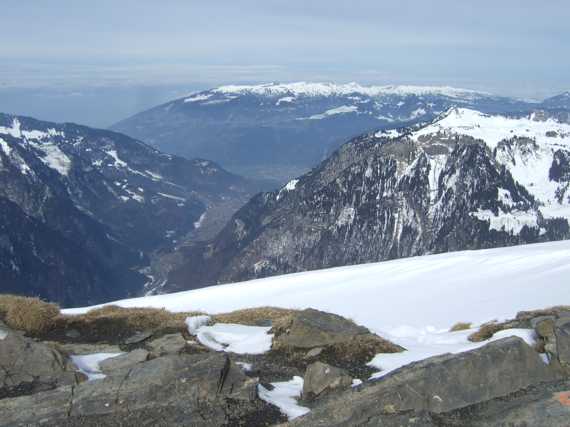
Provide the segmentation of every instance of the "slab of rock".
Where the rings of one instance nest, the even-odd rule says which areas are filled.
[[[129,368],[115,370],[105,379],[84,383],[74,387],[64,387],[34,395],[0,400],[0,426],[35,424],[43,420],[48,425],[182,425],[202,426],[235,425],[237,420],[255,420],[268,410],[267,404],[257,398],[257,381],[244,375],[241,369],[230,361],[225,354],[213,353],[195,355],[168,355],[137,364]]]
[[[570,374],[570,317],[561,317],[555,322],[554,329],[554,333],[556,337],[556,348],[558,360],[563,369],[565,369],[568,374]]]
[[[301,311],[297,311],[275,322],[271,331],[274,335],[272,346],[272,354],[277,357],[286,358],[285,364],[296,366],[304,370],[311,362],[320,361],[347,370],[353,377],[367,377],[372,373],[372,369],[366,365],[377,353],[391,353],[403,351],[403,348],[370,332],[368,329],[340,316],[312,309],[308,309]]]
[[[157,356],[169,354],[177,354],[181,352],[186,346],[186,341],[180,333],[174,334],[168,334],[161,337],[148,342],[146,346],[150,351],[153,356]]]
[[[49,342],[58,348],[63,352],[67,354],[74,355],[84,355],[98,353],[121,353],[119,346],[107,344],[97,344],[75,343],[69,343]]]
[[[140,331],[131,336],[126,339],[125,338],[124,344],[129,345],[138,344],[150,338],[153,334],[151,331]]]
[[[2,328],[4,337],[0,342],[0,398],[30,394],[68,384],[75,384],[76,376],[73,370],[68,370],[68,364],[65,358],[58,351],[43,343],[35,341],[7,328]]]
[[[132,351],[112,358],[106,359],[99,363],[99,367],[104,374],[109,374],[113,372],[111,371],[132,367],[132,366],[145,361],[149,358],[149,352],[144,349],[136,349]]]
[[[357,390],[350,390],[335,396],[305,416],[293,422],[293,426],[337,426],[360,425],[375,417],[399,414],[408,411],[439,413],[446,412],[511,394],[534,384],[555,380],[559,378],[557,371],[543,362],[538,353],[518,337],[510,337],[490,343],[480,348],[467,352],[454,355],[448,354],[431,358],[405,366],[372,383],[365,383]]]
[[[352,378],[343,370],[321,362],[315,362],[307,367],[305,374],[302,394],[303,400],[313,400],[325,393],[333,390],[351,387],[352,382]]]

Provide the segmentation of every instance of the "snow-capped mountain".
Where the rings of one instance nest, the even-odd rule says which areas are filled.
[[[568,238],[570,214],[570,125],[556,120],[543,113],[521,117],[486,114],[465,108],[452,108],[433,121],[404,128],[369,133],[350,141],[312,171],[290,182],[279,191],[258,195],[239,211],[210,245],[187,252],[184,267],[172,272],[167,290],[235,281],[320,268],[369,262],[432,253],[503,246]]]
[[[141,142],[117,133],[70,124],[55,124],[22,117],[0,114],[0,229],[0,263],[1,291],[37,295],[66,304],[88,303],[141,292],[148,277],[135,270],[147,266],[154,251],[172,247],[175,243],[207,222],[208,210],[216,206],[227,207],[245,202],[255,189],[251,182],[229,173],[208,160],[189,160],[164,154]],[[224,214],[216,211],[217,221],[232,214],[231,210]]]
[[[191,157],[199,156],[217,161],[227,168],[259,177],[270,177],[286,181],[293,176],[309,169],[325,158],[349,138],[374,129],[391,127],[421,120],[430,120],[452,106],[471,108],[486,112],[526,111],[537,104],[470,90],[445,87],[397,86],[362,86],[357,84],[301,83],[242,86],[224,86],[196,93],[138,114],[114,125],[114,129],[152,144],[164,151]]]

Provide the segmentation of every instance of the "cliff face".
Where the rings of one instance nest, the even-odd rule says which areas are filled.
[[[569,183],[570,126],[548,118],[488,116],[471,110],[454,109],[428,124],[364,135],[347,143],[314,170],[289,183],[279,191],[258,195],[239,211],[210,244],[186,249],[184,267],[171,272],[166,289],[175,290],[286,273],[463,249],[476,249],[567,238],[569,234],[568,219],[570,212],[567,191]]]

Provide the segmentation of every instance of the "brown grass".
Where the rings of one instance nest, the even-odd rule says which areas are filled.
[[[484,341],[491,338],[495,333],[508,328],[507,324],[494,322],[489,322],[484,324],[480,326],[479,330],[469,335],[468,340],[472,342],[479,342]]]
[[[53,326],[53,322],[60,312],[58,305],[45,302],[37,298],[33,298],[11,295],[0,295],[0,316],[6,323],[9,327],[20,330],[32,335],[44,332]]]
[[[219,314],[212,316],[214,322],[225,323],[236,323],[246,325],[257,325],[265,321],[271,321],[273,325],[292,314],[294,310],[272,307],[260,307],[258,308],[244,309],[222,314]]]
[[[164,309],[150,308],[125,308],[114,305],[108,305],[77,316],[60,316],[58,320],[59,326],[65,329],[76,329],[83,332],[90,331],[99,331],[101,335],[105,336],[112,335],[114,327],[118,335],[127,334],[137,331],[168,330],[186,330],[185,322],[186,317],[204,314],[199,312],[191,312],[173,313]]]
[[[450,329],[450,332],[453,332],[467,330],[471,328],[472,327],[472,323],[468,322],[457,322],[457,323],[453,325]]]

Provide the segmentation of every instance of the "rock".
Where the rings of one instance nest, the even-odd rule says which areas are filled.
[[[296,312],[290,316],[285,323],[273,328],[275,329],[274,347],[284,347],[300,349],[312,349],[316,347],[321,347],[351,340],[354,336],[368,334],[369,330],[350,321],[338,315],[327,313],[313,309],[307,309],[302,311]]]
[[[130,352],[122,354],[122,355],[106,359],[99,363],[99,366],[102,372],[109,375],[112,371],[132,367],[132,366],[147,360],[149,356],[149,352],[144,349],[136,349]]]
[[[567,427],[570,416],[570,381],[559,382],[537,385],[501,398],[494,399],[490,401],[474,405],[444,414],[440,417],[438,425],[452,426],[491,427],[520,426],[560,427]]]
[[[141,331],[133,335],[126,339],[125,338],[124,344],[129,345],[137,344],[142,342],[146,340],[151,337],[153,333],[149,331]]]
[[[202,426],[237,425],[237,421],[253,421],[267,413],[275,414],[275,422],[281,419],[275,410],[257,398],[257,381],[248,377],[223,354],[209,353],[197,355],[168,355],[134,365],[130,368],[117,369],[104,379],[81,384],[73,388],[66,387],[30,396],[0,400],[0,425],[21,425],[38,423],[42,420],[49,420],[50,425],[182,425]]]
[[[291,364],[305,368],[308,363],[316,360],[345,369],[354,377],[364,377],[369,375],[374,371],[366,365],[377,353],[390,353],[402,351],[402,347],[396,345],[372,333],[368,329],[340,316],[312,309],[307,309],[302,311],[297,311],[275,322],[271,331],[274,335],[272,347],[272,352],[284,355]]]
[[[332,397],[300,420],[295,420],[291,425],[316,426],[339,426],[364,424],[367,420],[382,416],[384,407],[393,408],[398,415],[406,411],[427,412],[436,414],[451,411],[514,393],[532,385],[555,380],[559,378],[557,371],[543,362],[538,353],[518,337],[511,337],[492,342],[478,349],[455,355],[448,354],[434,357],[402,367],[377,381],[365,383],[356,390],[351,389]]]
[[[157,339],[151,341],[146,344],[153,356],[158,356],[168,354],[176,354],[181,352],[186,346],[186,341],[180,333],[174,334],[168,334],[161,337]]]
[[[68,370],[68,365],[66,360],[58,351],[43,343],[35,341],[9,329],[3,327],[4,337],[0,342],[0,398],[24,395],[54,388],[63,385],[76,383],[76,377],[73,370]]]
[[[316,362],[310,365],[309,365],[305,373],[302,396],[306,400],[312,400],[329,391],[337,389],[350,387],[352,383],[352,378],[343,370],[321,362]]]
[[[80,337],[81,336],[80,332],[75,329],[71,329],[65,332],[65,336],[72,339],[76,339]]]
[[[570,317],[561,317],[555,322],[554,329],[554,333],[556,337],[556,347],[558,360],[563,369],[565,369],[570,375]]]
[[[308,351],[304,357],[306,359],[312,359],[317,357],[322,353],[324,349],[321,347],[317,347]]]
[[[69,343],[49,342],[64,353],[72,355],[82,355],[98,353],[121,353],[119,346],[106,344],[96,344],[74,343]]]

